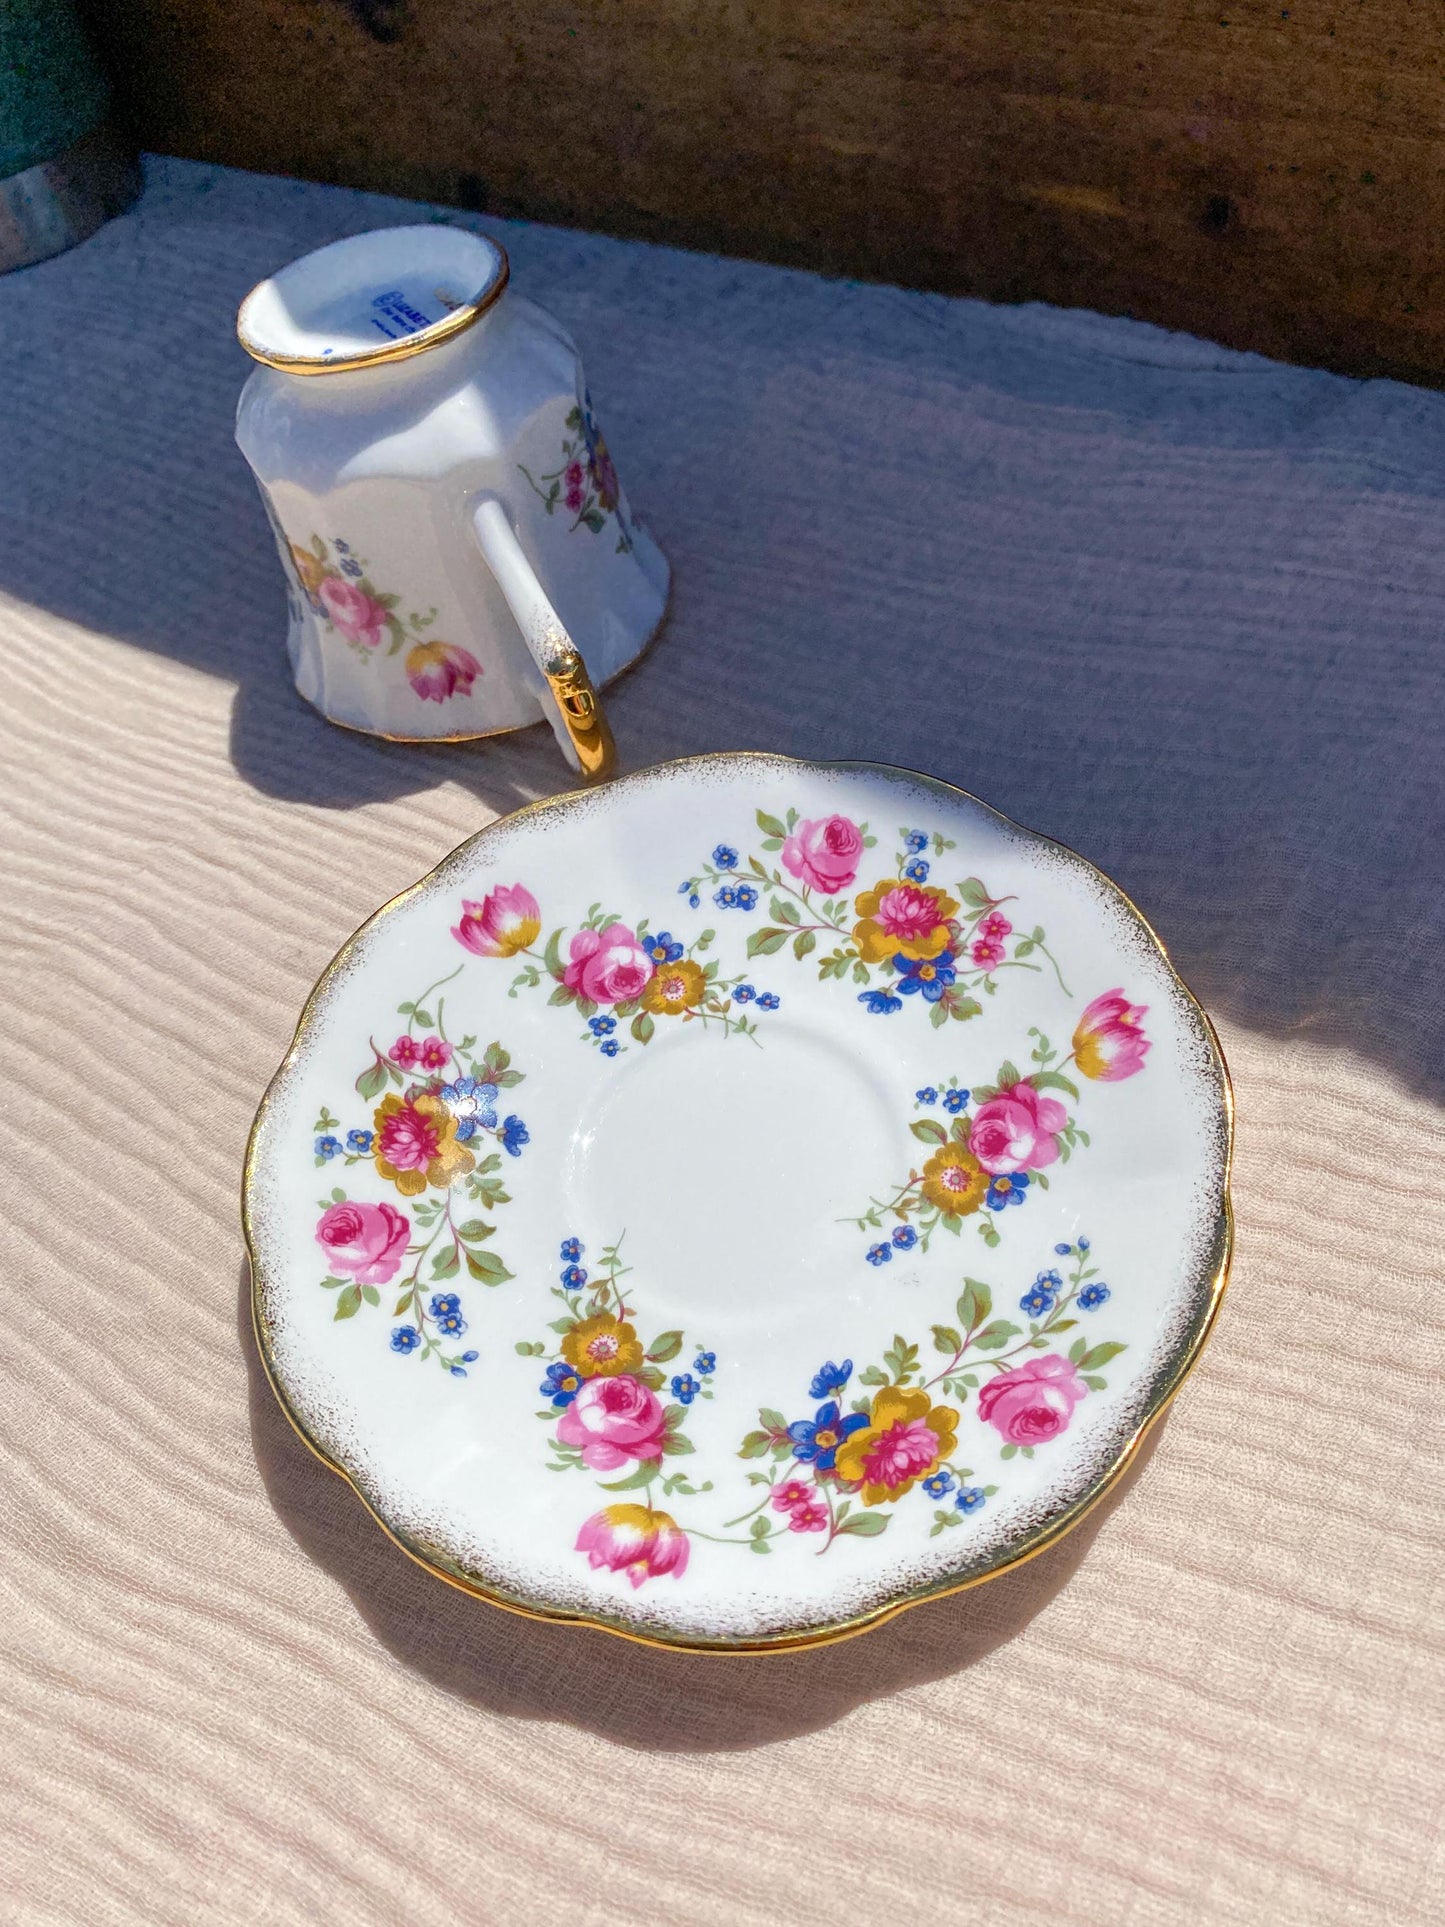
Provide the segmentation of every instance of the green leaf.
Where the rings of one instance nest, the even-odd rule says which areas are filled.
[[[998,1319],[986,1326],[978,1335],[974,1342],[982,1350],[997,1350],[1006,1345],[1010,1338],[1020,1335],[1022,1328],[1006,1320]]]
[[[460,1251],[458,1245],[453,1243],[434,1257],[432,1269],[432,1278],[439,1280],[454,1276],[460,1269]]]
[[[517,1341],[514,1347],[515,1353],[520,1356],[545,1356],[545,1347],[541,1341]]]
[[[1059,1089],[1077,1102],[1080,1096],[1079,1089],[1072,1081],[1055,1071],[1040,1071],[1033,1074],[1028,1080],[1036,1090]]]
[[[984,1220],[979,1223],[978,1230],[986,1245],[991,1249],[996,1248],[1001,1241],[999,1232],[991,1222]]]
[[[912,1135],[924,1143],[942,1145],[946,1143],[948,1134],[944,1126],[934,1119],[925,1117],[914,1120],[909,1127]]]
[[[640,1489],[650,1484],[655,1472],[655,1464],[650,1461],[639,1466],[632,1474],[621,1480],[613,1482],[599,1482],[600,1489],[615,1492],[620,1492]]]
[[[672,1432],[663,1437],[663,1452],[668,1455],[689,1454],[695,1451],[694,1443],[681,1432]]]
[[[1000,1090],[1005,1092],[1011,1089],[1021,1081],[1021,1075],[1012,1062],[1005,1060],[998,1071],[998,1082]]]
[[[1093,1374],[1083,1374],[1083,1381],[1091,1390],[1100,1391],[1107,1389],[1107,1381],[1104,1377]]]
[[[785,838],[787,833],[783,824],[776,818],[759,809],[756,813],[756,821],[759,828],[768,836],[774,836],[780,839]]]
[[[763,1431],[752,1431],[746,1435],[738,1454],[741,1458],[750,1459],[764,1456],[769,1449],[772,1441],[768,1433]]]
[[[1016,1454],[1018,1449],[1015,1444],[1010,1443],[1002,1448],[1000,1452],[1000,1459],[1006,1461],[1012,1459]]]
[[[879,1386],[887,1386],[890,1382],[889,1375],[877,1366],[870,1366],[859,1375],[859,1382],[866,1385]]]
[[[1073,1342],[1069,1350],[1068,1357],[1070,1362],[1077,1366],[1082,1360],[1088,1348],[1087,1340],[1081,1337]]]
[[[354,1317],[362,1302],[361,1289],[353,1282],[340,1292],[333,1318],[337,1321]]]
[[[548,974],[554,977],[561,977],[564,967],[561,956],[562,929],[558,928],[551,933],[544,950],[544,963]]]
[[[963,1349],[963,1339],[961,1334],[954,1328],[936,1324],[931,1327],[936,1350],[942,1354],[951,1355],[955,1354]]]
[[[343,1288],[349,1282],[342,1278],[328,1276],[320,1282],[322,1288],[330,1290]]]
[[[684,1334],[679,1330],[670,1330],[660,1334],[646,1354],[648,1360],[659,1364],[667,1362],[676,1357],[682,1348]]]
[[[1088,1371],[1095,1371],[1127,1349],[1126,1344],[1112,1341],[1091,1346],[1084,1354],[1079,1363],[1082,1369]]]
[[[399,1316],[409,1309],[412,1303],[412,1291],[408,1289],[402,1293],[394,1307],[393,1316]]]
[[[365,1302],[373,1307],[378,1307],[380,1303],[380,1294],[375,1286],[368,1284],[361,1287],[362,1295]]]
[[[494,1235],[495,1227],[480,1219],[472,1219],[463,1223],[458,1230],[459,1237],[467,1241],[480,1242]]]
[[[933,1028],[941,1028],[949,1019],[949,1011],[944,1002],[940,1001],[933,1004],[930,1011],[930,1022]]]
[[[837,1527],[838,1534],[849,1533],[861,1536],[876,1536],[886,1530],[889,1523],[888,1516],[872,1511],[861,1511],[854,1514]]]
[[[759,1412],[760,1423],[772,1433],[786,1433],[787,1423],[782,1414],[771,1408],[761,1408]]]
[[[983,883],[975,876],[966,879],[958,886],[961,898],[964,904],[973,909],[983,909],[990,903],[991,899]]]
[[[650,1042],[655,1032],[654,1019],[646,1012],[640,1012],[633,1018],[630,1028],[632,1036],[640,1043],[645,1045]]]
[[[356,1079],[355,1088],[363,1100],[370,1101],[377,1097],[387,1084],[387,1071],[385,1065],[378,1059]]]
[[[982,1014],[982,1006],[973,998],[954,995],[949,1004],[949,1009],[952,1017],[959,1021],[965,1021]]]
[[[564,984],[557,984],[551,993],[548,1000],[549,1005],[561,1005],[573,1003],[576,999],[576,995],[573,990]]]
[[[989,1318],[992,1307],[991,1289],[987,1284],[970,1278],[965,1280],[965,1289],[957,1303],[957,1313],[965,1329],[971,1331]]]
[[[432,1027],[436,1020],[430,1012],[415,1008],[414,1013],[416,1023],[426,1028]]]
[[[809,954],[816,946],[816,935],[811,929],[800,932],[794,940],[793,945],[793,951],[796,958],[800,961]]]
[[[795,926],[801,922],[801,916],[797,907],[782,897],[774,895],[770,901],[769,908],[770,915],[779,922]]]
[[[645,1364],[638,1369],[636,1375],[650,1390],[657,1391],[661,1389],[665,1381],[663,1372],[656,1366]]]
[[[763,927],[750,934],[747,945],[747,956],[751,958],[761,955],[770,955],[779,950],[788,939],[790,932],[785,929]]]
[[[475,1253],[469,1250],[465,1254],[467,1269],[473,1278],[489,1286],[498,1285],[511,1279],[514,1275],[493,1252]]]

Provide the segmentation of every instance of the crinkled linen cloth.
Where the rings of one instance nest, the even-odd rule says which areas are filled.
[[[740,1661],[674,1656],[491,1612],[411,1567],[289,1431],[262,1379],[249,1334],[236,1189],[248,1123],[313,978],[360,919],[492,817],[568,781],[546,729],[480,747],[410,750],[331,729],[288,686],[282,585],[258,497],[229,437],[245,361],[231,336],[235,303],[256,278],[312,245],[416,210],[346,191],[159,161],[136,210],[69,255],[0,280],[0,575],[3,1344],[0,1348],[0,1918],[26,1923],[610,1922],[1433,1923],[1442,1920],[1442,1742],[1442,632],[1445,628],[1445,396],[1280,366],[1123,321],[872,288],[532,226],[499,224],[518,283],[576,331],[622,474],[676,569],[666,635],[610,702],[626,764],[733,746],[898,762],[947,777],[1096,859],[1136,898],[1219,1023],[1238,1094],[1238,1259],[1215,1339],[1135,1472],[1066,1543],[1011,1575],[828,1651]]]

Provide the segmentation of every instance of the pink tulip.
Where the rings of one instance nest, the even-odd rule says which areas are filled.
[[[687,1535],[669,1515],[636,1505],[613,1505],[592,1516],[583,1524],[576,1542],[576,1550],[587,1553],[591,1567],[625,1574],[635,1590],[648,1578],[669,1573],[680,1578],[687,1566],[690,1548]]]
[[[1078,1069],[1085,1076],[1098,1081],[1119,1081],[1135,1074],[1144,1067],[1144,1059],[1152,1044],[1144,1037],[1140,1023],[1149,1007],[1128,1003],[1120,989],[1097,996],[1084,1010],[1073,1038],[1073,1048]]]
[[[405,660],[406,672],[413,691],[423,700],[431,700],[440,704],[454,695],[469,695],[475,681],[482,673],[481,665],[471,653],[460,646],[441,641],[418,644],[409,651]]]
[[[453,936],[465,947],[478,956],[507,958],[527,949],[536,941],[541,929],[540,907],[531,893],[520,883],[493,888],[480,902],[464,900],[462,920],[452,931]]]

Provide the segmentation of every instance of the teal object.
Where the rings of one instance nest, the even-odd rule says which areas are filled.
[[[139,190],[140,178],[134,157],[110,124],[111,91],[71,0],[0,0],[0,272],[41,260],[83,239],[130,202]]]
[[[110,111],[110,90],[70,0],[0,0],[0,178],[6,178],[62,153],[100,125]]]

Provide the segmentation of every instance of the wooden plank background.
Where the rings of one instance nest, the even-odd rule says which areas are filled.
[[[426,0],[95,0],[91,16],[142,144],[163,151],[912,285],[1011,300],[1035,298],[1126,313],[1294,360],[1434,382],[1445,373],[1440,236],[1445,223],[1445,15],[1438,0],[1094,0]]]

